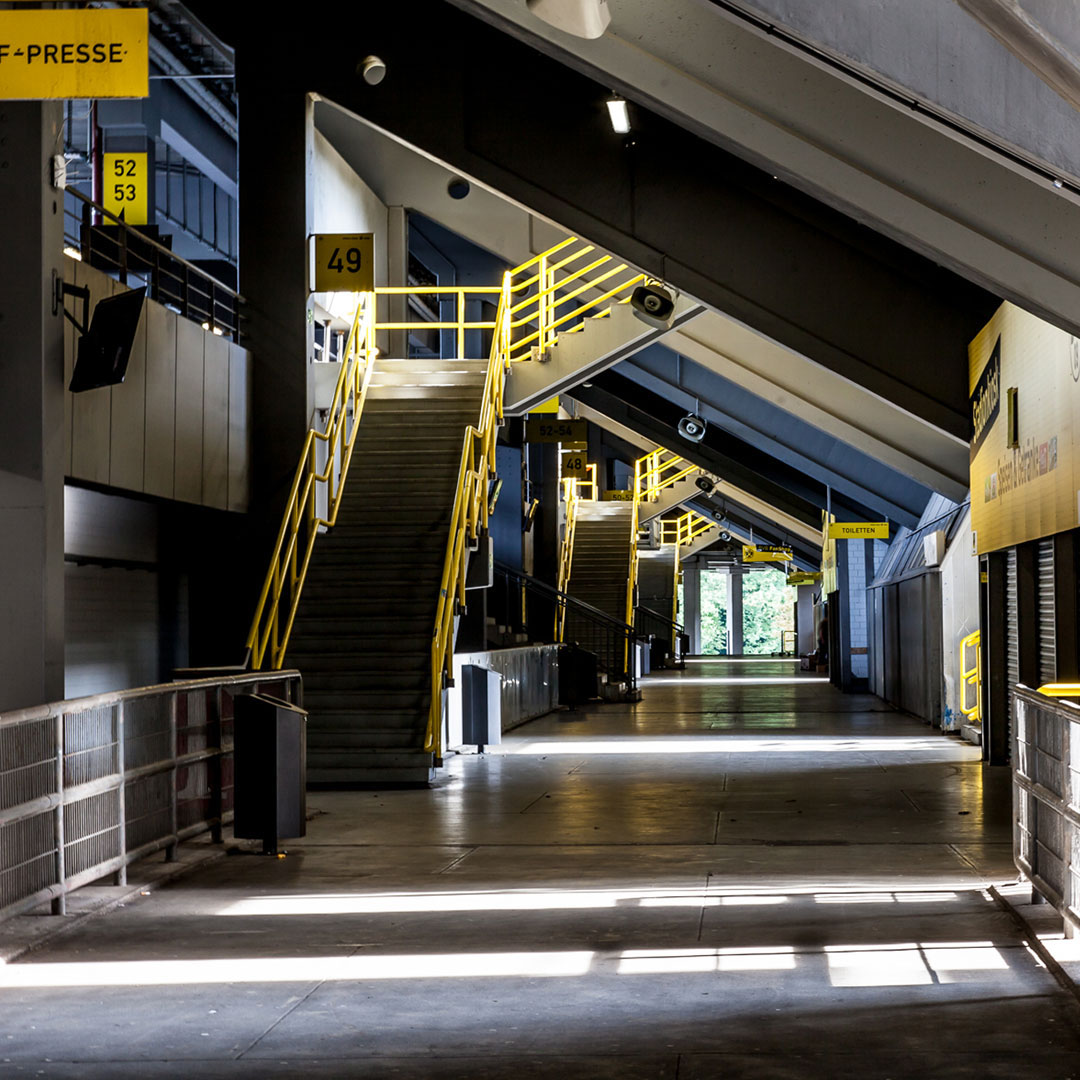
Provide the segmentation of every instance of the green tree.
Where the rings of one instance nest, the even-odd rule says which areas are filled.
[[[727,609],[727,575],[713,571],[705,571],[700,574],[701,630],[701,642],[700,647],[703,654],[716,654],[726,651]]]
[[[786,585],[786,576],[781,570],[771,569],[745,574],[743,578],[743,631],[744,653],[749,654],[767,654],[781,651],[783,630],[794,630],[794,606],[797,595],[797,588]]]

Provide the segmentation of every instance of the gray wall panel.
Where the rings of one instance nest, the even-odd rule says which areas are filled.
[[[204,337],[203,426],[202,461],[202,501],[204,505],[226,509],[228,504],[228,463],[230,360],[229,342],[211,334]]]
[[[124,382],[111,388],[110,462],[109,471],[109,485],[134,491],[142,491],[144,483],[144,455],[146,396],[147,307],[145,303],[138,325]]]
[[[202,497],[203,386],[204,372],[204,334],[199,326],[185,319],[178,319],[176,330],[176,414],[174,480],[174,498],[190,502],[200,502]]]
[[[152,304],[147,312],[146,401],[146,440],[144,454],[144,489],[147,493],[169,498],[174,495],[174,482],[176,375],[176,328],[179,317],[162,307]]]
[[[229,345],[229,406],[228,429],[228,510],[246,510],[248,505],[250,474],[251,373],[251,356],[246,350],[234,344]]]

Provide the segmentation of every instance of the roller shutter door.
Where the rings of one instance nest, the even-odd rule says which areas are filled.
[[[1057,669],[1056,654],[1054,539],[1043,539],[1038,542],[1037,557],[1037,575],[1039,675],[1041,684],[1055,681]]]
[[[1014,688],[1019,681],[1018,599],[1017,576],[1017,555],[1015,547],[1007,551],[1005,600],[1006,610],[1005,628],[1007,696],[1008,714],[1006,727],[1008,752],[1011,760],[1011,742]]]

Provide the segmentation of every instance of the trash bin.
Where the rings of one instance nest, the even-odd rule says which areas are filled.
[[[573,707],[578,704],[598,698],[600,694],[598,662],[597,655],[572,644],[559,650],[559,704]]]
[[[501,743],[502,724],[501,717],[501,700],[502,676],[497,672],[474,665],[465,664],[461,668],[462,690],[462,742],[467,745],[476,745],[481,751],[485,745]]]
[[[280,699],[263,694],[239,695],[234,702],[234,837],[262,840],[264,853],[276,853],[280,839],[303,837],[306,832],[306,711]]]

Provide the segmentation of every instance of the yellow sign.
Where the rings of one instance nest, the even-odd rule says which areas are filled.
[[[562,474],[564,478],[588,479],[588,466],[587,453],[583,451],[573,451],[562,455]]]
[[[587,449],[588,421],[582,420],[563,420],[556,417],[535,419],[529,418],[526,423],[526,440],[531,443],[562,443],[565,449]]]
[[[828,538],[833,540],[840,539],[888,539],[889,533],[889,526],[887,521],[881,522],[834,522],[828,525]]]
[[[972,428],[970,471],[971,519],[978,555],[1075,528],[1080,522],[1080,462],[1077,452],[1080,441],[1080,340],[1006,301],[969,346],[969,387]],[[1015,445],[1011,445],[1005,401],[1015,387],[1017,424]]]
[[[777,561],[784,562],[793,560],[793,553],[790,547],[774,546],[753,546],[744,544],[742,548],[742,562],[766,562]]]
[[[529,409],[529,414],[557,414],[559,410],[559,398],[557,395],[544,402]]]
[[[786,579],[786,583],[791,586],[810,584],[815,584],[823,578],[821,572],[813,572],[797,571],[789,574]]]
[[[148,96],[148,12],[146,8],[102,9],[0,10],[0,99],[99,98],[144,98]]]
[[[347,292],[370,292],[375,288],[374,275],[374,235],[370,233],[360,234],[316,234],[314,239],[315,259],[314,292],[342,291]]]
[[[609,489],[602,492],[602,501],[633,501],[633,492],[629,490],[621,490]]]
[[[103,205],[105,210],[119,218],[129,225],[146,225],[148,220],[148,176],[147,153],[107,153],[103,155]]]

